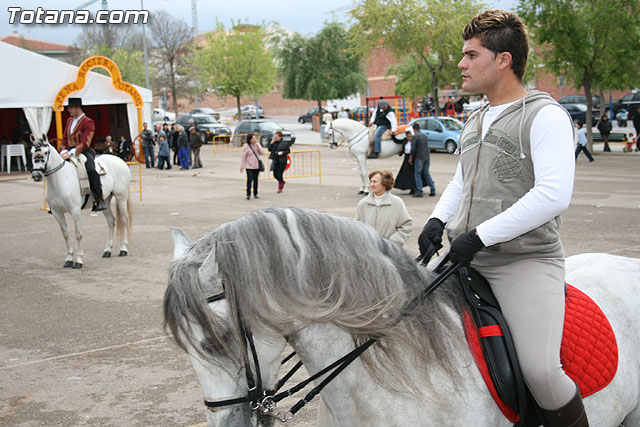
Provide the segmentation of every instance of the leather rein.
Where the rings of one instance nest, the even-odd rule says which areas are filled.
[[[331,145],[335,147],[337,147],[342,144],[340,144],[335,141],[335,132],[336,132],[340,133],[348,146],[350,146],[353,141],[355,141],[360,138],[367,132],[369,128],[366,127],[354,136],[348,139],[346,137],[343,132],[342,132],[338,130],[331,124],[332,136],[332,140],[330,144]]]
[[[264,415],[269,415],[275,417],[283,423],[293,418],[295,414],[320,393],[324,388],[365,351],[376,342],[376,338],[369,339],[329,365],[289,389],[279,392],[282,387],[301,366],[302,362],[298,361],[294,367],[276,383],[275,389],[263,389],[259,361],[251,331],[244,326],[242,319],[238,311],[239,326],[241,334],[245,337],[243,349],[243,355],[248,391],[246,396],[236,398],[214,401],[204,400],[205,405],[212,411],[217,408],[244,403],[249,403],[252,411],[260,411]],[[417,307],[418,303],[434,291],[443,283],[459,268],[461,264],[451,264],[431,283],[424,288],[422,292],[406,303],[398,318],[398,322],[411,313]],[[301,390],[309,384],[325,374],[329,374],[322,381],[288,410],[282,412],[277,409],[277,403]],[[226,299],[226,291],[220,293],[207,298],[207,304]],[[297,353],[293,352],[282,361],[281,366]],[[434,271],[440,271],[442,267],[449,259],[445,259]],[[255,368],[255,375],[250,366],[249,351]]]
[[[62,168],[67,162],[63,160],[61,164],[52,169],[48,171],[46,171],[50,156],[50,152],[47,152],[46,160],[44,162],[44,167],[40,168],[33,168],[32,171],[39,172],[43,173],[44,176],[49,176],[53,174]],[[40,150],[41,144],[35,145],[36,151],[34,154],[34,159],[40,156],[45,157]],[[52,149],[51,147],[48,149]]]

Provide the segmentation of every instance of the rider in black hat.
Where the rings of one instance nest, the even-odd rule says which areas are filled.
[[[95,125],[93,120],[87,117],[82,110],[82,102],[81,98],[69,98],[68,109],[70,116],[66,124],[63,137],[61,156],[66,159],[73,155],[77,156],[83,153],[87,159],[85,164],[89,180],[90,187],[94,197],[93,211],[101,211],[106,209],[103,199],[100,177],[96,171],[94,161],[96,154],[92,146],[94,143]]]

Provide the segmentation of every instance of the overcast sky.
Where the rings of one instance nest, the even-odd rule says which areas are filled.
[[[334,17],[340,21],[346,21],[345,9],[353,4],[352,0],[245,0],[211,1],[197,0],[198,32],[205,32],[213,28],[217,19],[228,27],[232,20],[247,20],[251,23],[258,23],[275,21],[285,28],[307,35],[312,34],[320,30],[324,22]],[[10,25],[8,7],[19,7],[25,10],[34,10],[46,3],[46,10],[59,10],[65,8],[76,8],[84,4],[87,0],[28,0],[24,1],[10,0],[5,2],[0,11],[0,37],[12,34],[17,30],[19,35],[29,38],[65,44],[71,44],[80,32],[79,25],[52,25],[40,24],[22,25]],[[191,25],[191,0],[142,0],[146,10],[165,10]],[[108,0],[108,6],[110,10],[140,9],[141,0]],[[492,0],[486,2],[490,7],[515,10],[518,0]],[[100,10],[102,0],[98,0],[84,8],[93,12]]]

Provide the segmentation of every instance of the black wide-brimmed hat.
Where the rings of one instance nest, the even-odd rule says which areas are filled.
[[[82,99],[80,98],[68,98],[68,105],[69,107],[73,106],[82,107]]]

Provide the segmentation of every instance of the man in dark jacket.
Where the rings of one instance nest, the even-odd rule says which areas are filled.
[[[202,136],[194,126],[189,129],[190,135],[190,146],[193,159],[193,164],[192,168],[194,169],[198,168],[202,168],[202,165],[200,157],[200,149],[203,143],[202,140]]]
[[[633,124],[635,129],[636,135],[636,139],[639,145],[640,143],[640,107],[638,107],[635,114],[633,116]],[[640,148],[640,146],[637,147]]]
[[[409,162],[414,165],[416,186],[416,193],[411,197],[423,197],[423,177],[429,187],[430,187],[430,192],[429,196],[435,196],[436,192],[435,185],[429,171],[430,163],[430,151],[428,143],[428,139],[426,135],[420,132],[420,127],[418,123],[413,124],[414,135],[412,138],[412,143]]]
[[[148,125],[145,121],[143,124],[143,130],[140,135],[142,140],[143,149],[145,158],[145,162],[146,168],[154,168],[154,147],[155,143],[153,137],[153,132],[148,129]]]
[[[179,149],[178,139],[179,137],[179,133],[176,128],[176,124],[174,123],[175,124],[171,124],[171,129],[169,133],[170,135],[170,146],[174,152],[173,160],[173,164],[176,165],[180,165],[178,157]]]
[[[127,140],[125,136],[124,135],[120,137],[120,142],[118,148],[118,156],[125,161],[129,161],[131,153],[131,143]]]
[[[612,125],[606,113],[602,115],[602,116],[597,126],[604,143],[604,152],[610,152],[611,150],[609,146],[609,136],[612,129]]]

